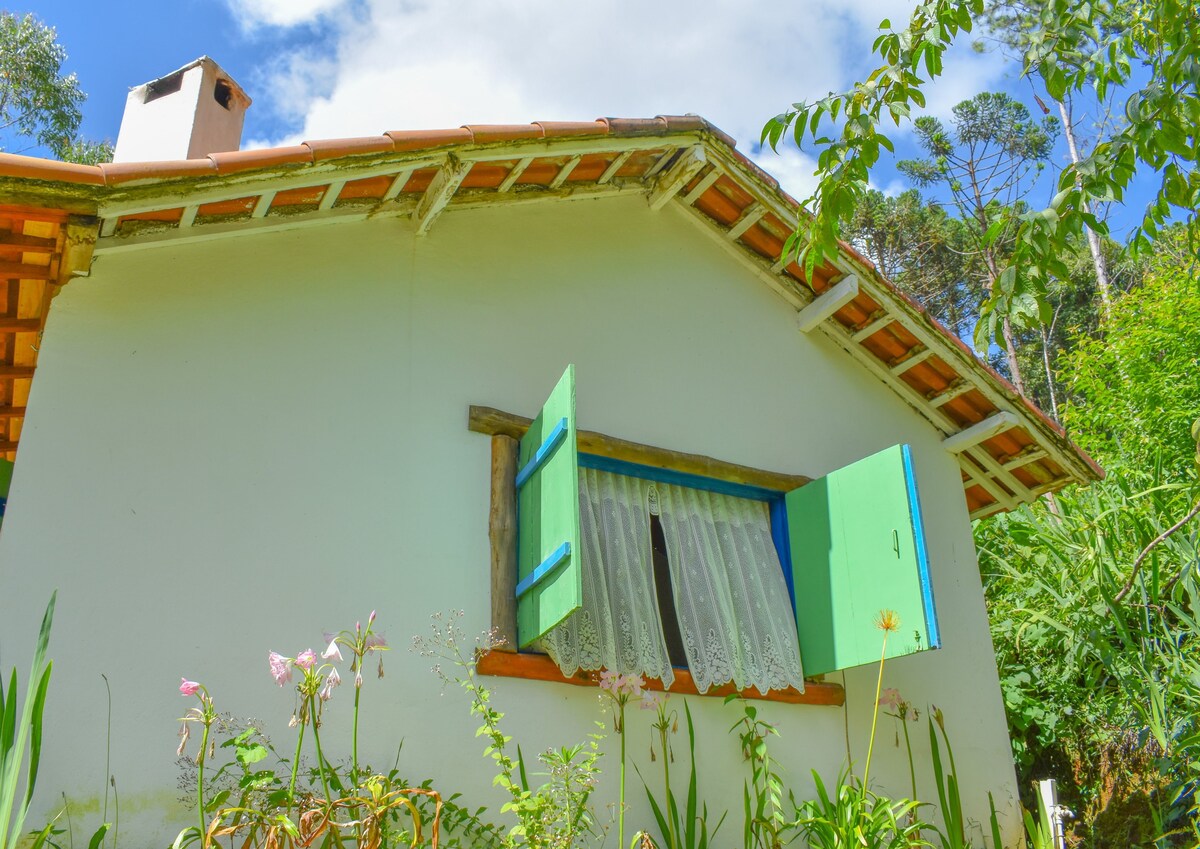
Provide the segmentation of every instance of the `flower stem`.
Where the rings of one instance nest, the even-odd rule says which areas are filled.
[[[206,716],[203,722],[203,731],[201,745],[197,759],[198,770],[197,785],[197,800],[199,824],[199,838],[202,844],[205,840],[206,828],[204,798],[204,781],[205,763],[207,759],[208,741],[212,719]],[[206,713],[208,712],[206,705]]]
[[[319,725],[317,719],[317,709],[315,696],[309,695],[309,714],[313,724],[315,748],[316,748],[318,769],[321,779],[327,802],[332,803],[332,798],[330,794],[326,773],[326,762],[323,755],[319,734]]]
[[[868,786],[869,772],[875,739],[880,697],[882,688],[882,678],[886,653],[888,631],[884,630],[882,643],[881,656],[878,673],[871,728],[868,750],[864,771],[862,786],[864,794]]]
[[[676,832],[676,818],[673,812],[675,807],[672,794],[670,778],[670,758],[668,748],[668,729],[664,718],[660,718],[660,726],[659,730],[664,773],[664,788],[668,809],[667,815],[668,835],[668,849],[678,849],[678,838]]]
[[[909,763],[912,792],[911,799],[915,801],[917,797],[915,774],[915,770],[910,739],[907,723],[907,714],[901,719],[904,734]]]
[[[619,836],[618,843],[618,849],[625,849],[624,837],[625,831],[625,801],[626,779],[626,751],[625,706],[624,702],[619,702],[620,748],[620,757],[618,827]]]
[[[301,723],[291,773],[289,787],[289,809],[294,801],[295,789],[302,744],[304,735],[305,723]]]
[[[354,696],[353,726],[352,735],[352,782],[357,784],[358,778],[358,744],[359,710],[361,688],[356,686]],[[360,657],[359,662],[360,675],[362,661]]]

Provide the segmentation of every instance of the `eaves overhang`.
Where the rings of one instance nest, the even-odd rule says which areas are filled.
[[[905,401],[942,434],[944,448],[956,457],[972,519],[1012,508],[1070,484],[1100,479],[1104,471],[1016,389],[849,246],[807,279],[798,264],[778,259],[788,234],[797,227],[802,210],[774,179],[737,150],[733,139],[703,119],[690,115],[517,125],[474,125],[431,131],[395,131],[378,136],[304,142],[295,146],[214,154],[199,160],[78,166],[0,153],[0,202],[92,222],[96,254],[149,249],[158,245],[385,217],[408,219],[417,237],[427,232],[446,211],[501,205],[638,195],[653,209],[676,206],[797,311],[800,332],[822,332]],[[0,217],[0,249],[5,249],[5,225]],[[84,256],[76,250],[74,274]]]

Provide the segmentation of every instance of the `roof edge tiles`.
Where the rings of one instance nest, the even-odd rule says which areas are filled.
[[[771,175],[738,149],[734,139],[696,114],[647,118],[602,117],[593,121],[547,121],[513,125],[468,124],[456,128],[388,131],[376,136],[313,140],[289,146],[211,154],[204,159],[86,166],[0,153],[0,204],[43,198],[45,207],[98,212],[106,218],[101,237],[112,236],[125,218],[157,221],[168,204],[176,208],[181,184],[205,197],[200,206],[237,197],[258,219],[269,213],[275,192],[300,193],[316,212],[332,210],[344,185],[349,203],[396,203],[412,173],[454,153],[460,183],[479,159],[472,191],[557,191],[568,197],[580,186],[609,189],[603,183],[631,180],[677,192],[693,212],[724,233],[723,243],[740,252],[798,307],[831,283],[828,275],[858,274],[867,284],[860,304],[832,322],[833,339],[874,371],[942,432],[952,435],[1010,407],[1022,420],[1005,446],[973,444],[958,456],[973,517],[1006,508],[1066,484],[1103,477],[1103,469],[1072,442],[1063,430],[922,307],[883,277],[868,258],[843,242],[840,259],[815,280],[812,293],[795,265],[777,262],[779,226],[792,227],[805,212]],[[889,327],[888,351],[865,345],[868,326]],[[912,356],[915,385],[905,385],[898,366]],[[708,156],[682,158],[676,152],[683,147],[706,147]],[[928,358],[954,374],[953,381],[929,371]],[[431,214],[436,215],[453,195],[458,183],[442,184],[448,194]],[[1036,446],[1050,462],[1022,459]],[[928,345],[938,356],[913,356]],[[198,221],[195,207],[187,217],[188,229]],[[879,308],[896,324],[878,322]],[[414,183],[422,192],[429,178]],[[514,162],[497,170],[494,162]]]

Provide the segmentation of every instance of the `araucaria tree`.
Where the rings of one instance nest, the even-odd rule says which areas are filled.
[[[82,118],[81,106],[86,98],[74,73],[63,75],[62,67],[67,51],[56,41],[56,31],[30,14],[20,15],[0,10],[0,151],[19,153],[41,146],[60,159],[89,164],[111,159],[111,146],[104,142],[97,143],[81,139],[78,133]]]
[[[1026,107],[1005,94],[984,92],[953,107],[952,129],[947,129],[941,120],[926,116],[915,120],[916,138],[928,157],[898,162],[898,169],[920,187],[943,187],[967,227],[971,250],[980,258],[985,294],[990,298],[997,286],[1005,286],[1016,271],[1005,262],[1017,229],[1014,210],[1025,194],[1028,179],[1042,169],[1049,157],[1058,122],[1050,116],[1039,122],[1032,120]],[[1025,321],[1037,318],[1036,304],[1032,298],[1021,298],[1002,319],[1002,332],[1009,374],[1019,390],[1024,392],[1013,329],[1013,317]]]

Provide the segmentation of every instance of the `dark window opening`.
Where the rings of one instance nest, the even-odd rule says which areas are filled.
[[[228,111],[231,107],[233,93],[231,85],[226,80],[217,80],[214,90],[214,98],[218,104]]]
[[[160,79],[147,84],[145,96],[143,102],[148,103],[170,94],[180,91],[182,85],[183,71],[179,71]]]
[[[651,514],[650,519],[653,565],[657,602],[669,659],[672,666],[678,668],[686,668],[688,664],[675,606],[665,537],[659,517]]]

